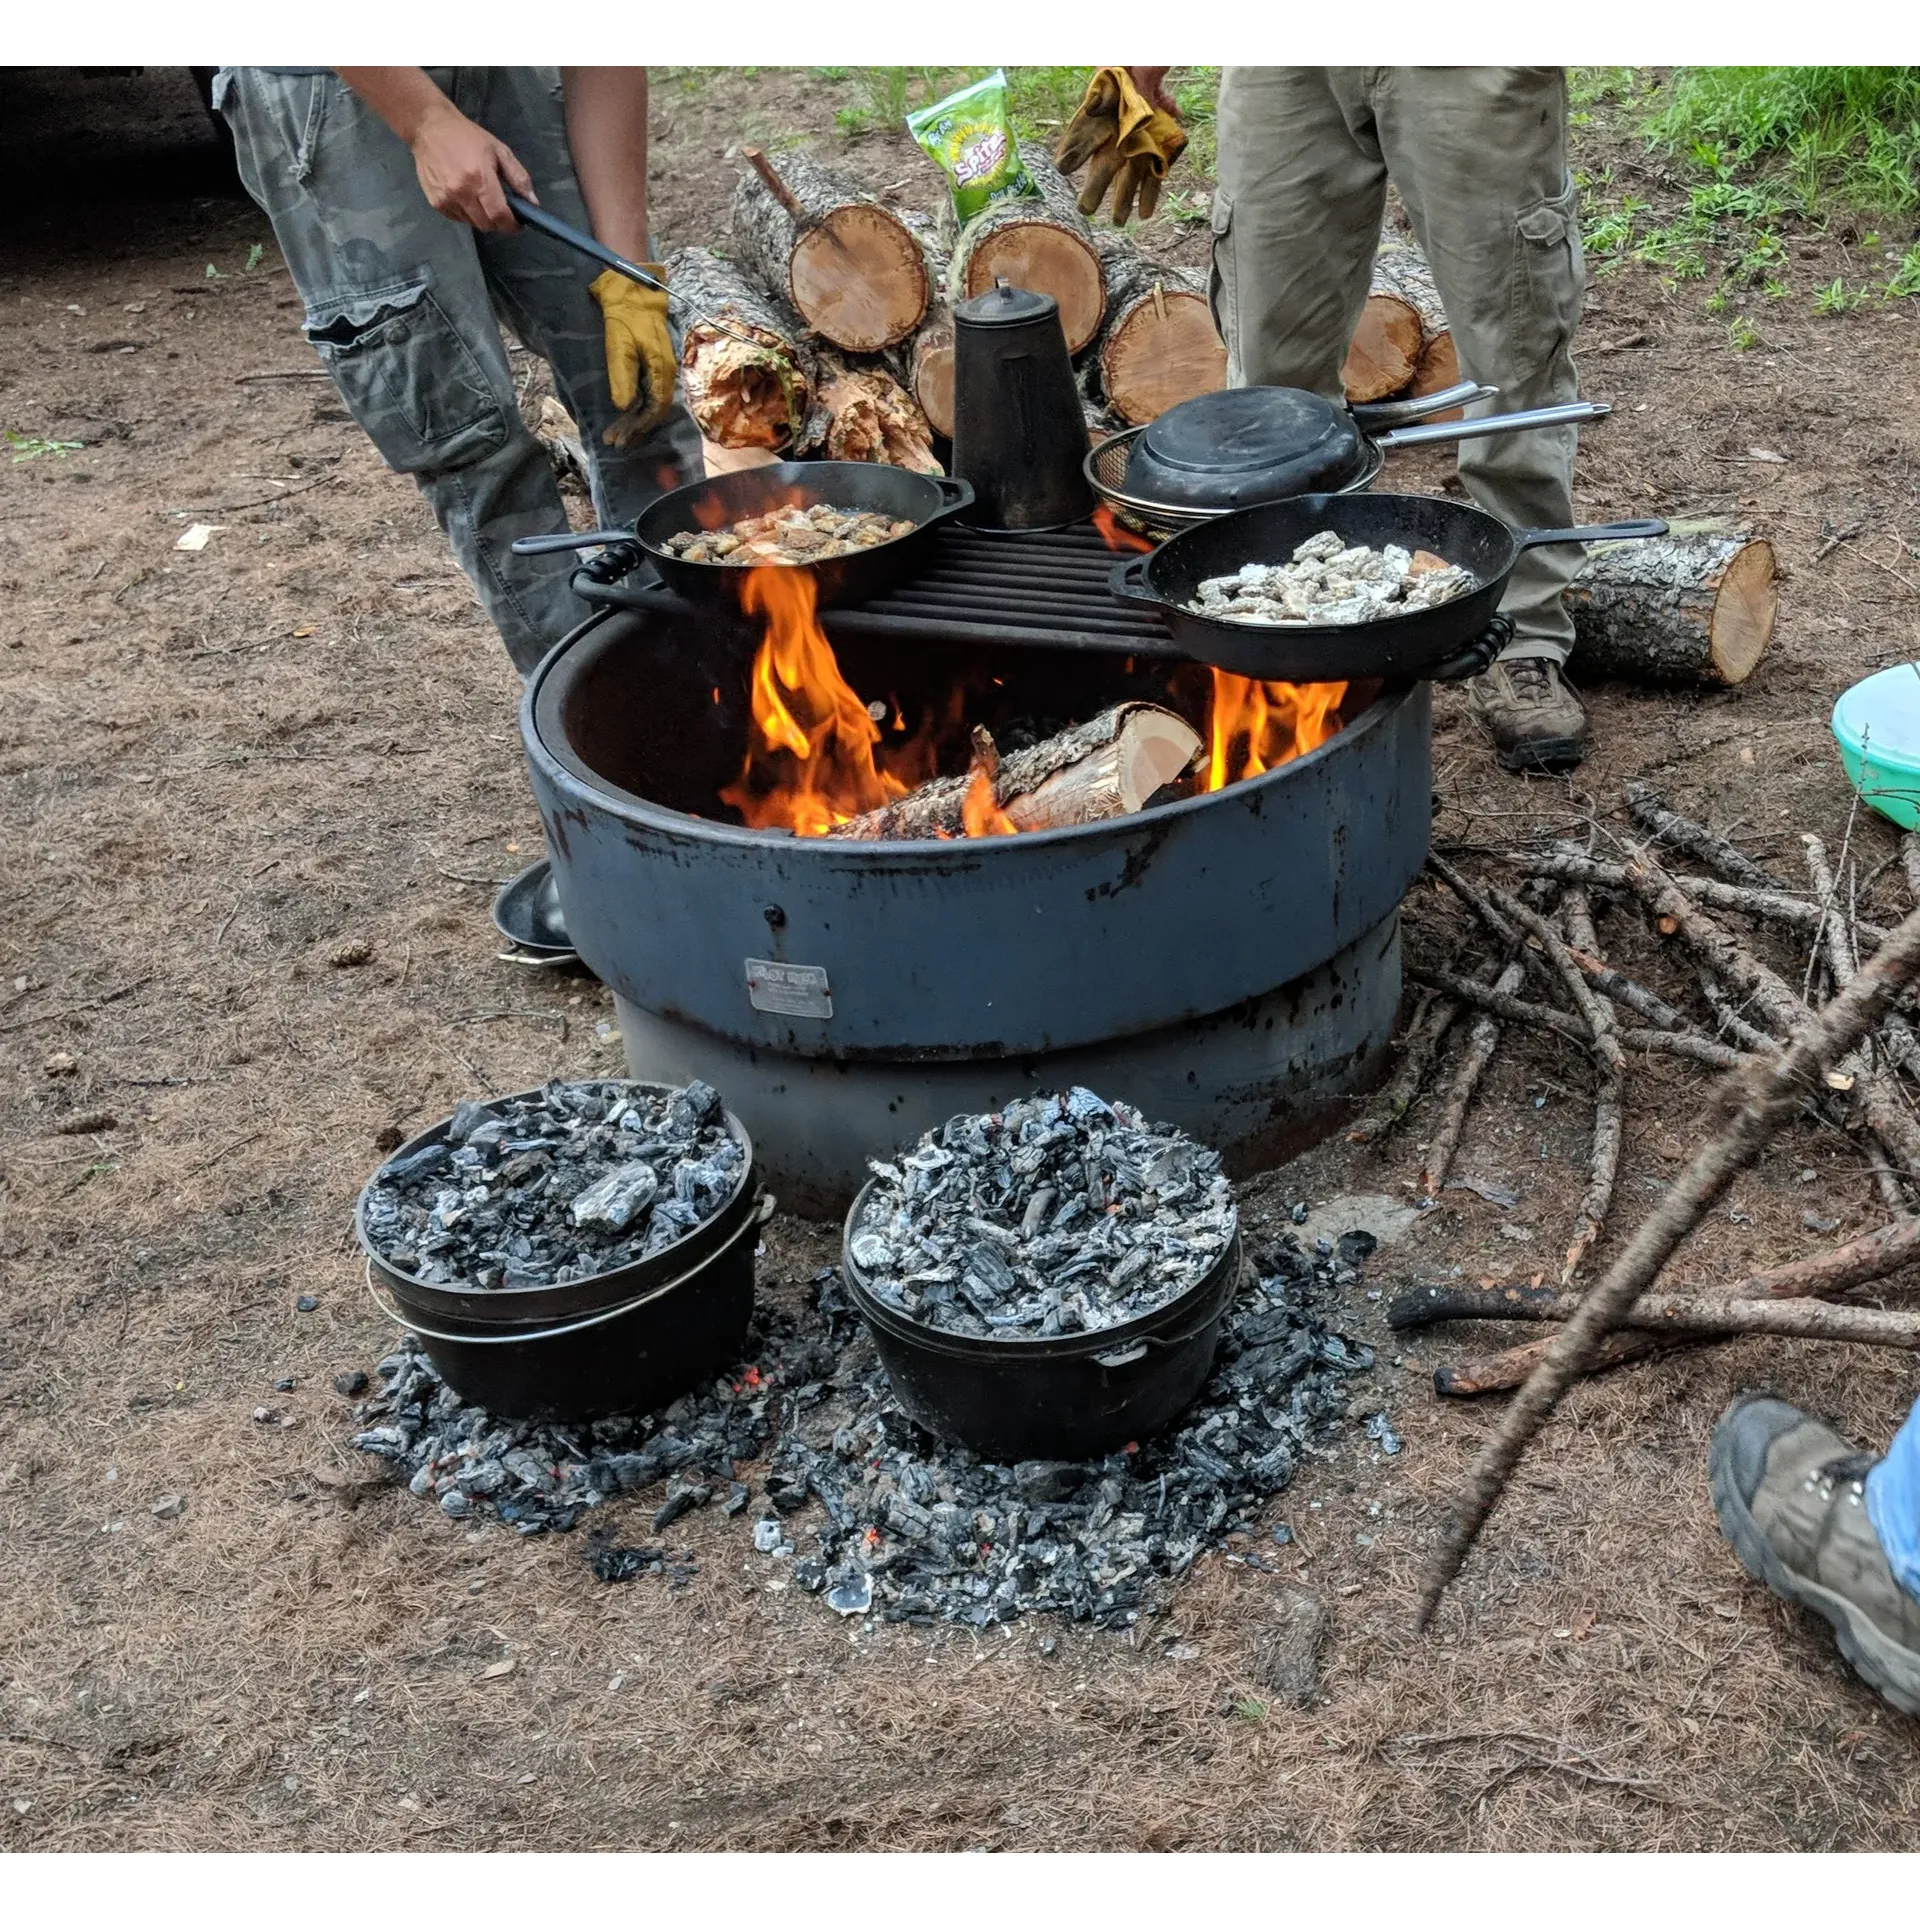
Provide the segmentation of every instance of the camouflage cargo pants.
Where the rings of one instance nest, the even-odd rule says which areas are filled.
[[[1585,288],[1576,194],[1566,164],[1566,85],[1562,68],[1227,68],[1220,91],[1212,289],[1235,384],[1285,384],[1339,397],[1341,362],[1366,298],[1389,178],[1399,193],[1434,275],[1465,376],[1499,389],[1499,398],[1473,411],[1506,411],[1578,398],[1571,346]],[[1459,471],[1474,501],[1516,527],[1570,525],[1575,429],[1568,427],[1460,443]],[[1580,565],[1581,548],[1558,546],[1523,556],[1502,606],[1517,628],[1506,657],[1567,658],[1573,630],[1561,593]]]
[[[392,469],[412,474],[523,675],[586,613],[567,585],[578,556],[514,557],[509,546],[519,536],[565,530],[567,523],[547,454],[521,420],[500,322],[550,364],[559,397],[578,424],[593,467],[595,508],[603,526],[628,522],[663,490],[700,475],[699,437],[682,409],[652,442],[615,450],[600,435],[615,416],[606,373],[601,315],[587,288],[599,269],[541,234],[487,235],[436,214],[424,199],[407,146],[334,75],[233,68],[216,76],[215,102],[233,129],[242,181],[267,214],[305,307],[305,330],[348,408]],[[430,69],[433,78],[466,115],[507,143],[530,173],[541,205],[574,226],[589,226],[566,140],[560,79],[556,68]]]

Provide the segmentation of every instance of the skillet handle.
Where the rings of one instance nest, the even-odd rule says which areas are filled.
[[[1109,591],[1115,598],[1162,610],[1165,603],[1144,586],[1146,565],[1155,556],[1142,553],[1116,563],[1110,571],[1108,581]]]
[[[517,556],[528,557],[560,552],[581,550],[597,546],[635,545],[635,537],[630,530],[599,530],[522,537],[512,541],[510,551]]]
[[[962,477],[950,475],[929,476],[942,494],[944,505],[922,525],[930,525],[972,505],[975,499],[975,490],[970,482]]]
[[[1521,530],[1516,533],[1517,549],[1522,550],[1542,546],[1650,538],[1666,535],[1670,527],[1663,518],[1639,518],[1598,525],[1546,530]]]

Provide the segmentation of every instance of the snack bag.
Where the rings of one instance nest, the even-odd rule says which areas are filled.
[[[1014,197],[1037,197],[1037,190],[1022,165],[1009,122],[1005,70],[997,70],[985,78],[908,116],[906,125],[913,138],[950,176],[955,212],[962,224],[998,200]]]

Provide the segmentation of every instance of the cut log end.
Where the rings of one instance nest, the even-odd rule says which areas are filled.
[[[924,315],[932,291],[920,245],[897,219],[880,207],[856,204],[837,207],[795,242],[788,264],[788,293],[794,307],[821,336],[848,351],[873,352],[894,345],[911,334]]]
[[[962,285],[957,297],[972,298],[989,291],[1002,276],[1013,286],[1051,295],[1056,300],[1070,353],[1078,353],[1096,336],[1105,308],[1105,286],[1097,252],[1077,235],[1040,217],[1032,220],[1007,218],[966,250]]]
[[[1368,297],[1348,350],[1341,375],[1350,404],[1380,401],[1405,389],[1413,377],[1422,352],[1424,335],[1419,312],[1412,303],[1393,294],[1375,292]]]
[[[1418,397],[1442,391],[1457,384],[1461,378],[1458,356],[1450,332],[1442,331],[1427,337],[1408,389],[1409,396]],[[1452,422],[1464,417],[1464,408],[1454,408],[1427,417],[1434,423]]]
[[[1183,290],[1164,288],[1140,300],[1110,326],[1099,355],[1103,388],[1111,408],[1130,426],[1145,425],[1176,404],[1227,385],[1227,354],[1204,298]]]
[[[1576,630],[1575,666],[1589,675],[1643,682],[1733,686],[1747,679],[1771,640],[1777,604],[1774,554],[1769,542],[1718,534],[1671,534],[1662,539],[1593,547],[1567,595]]]
[[[945,324],[926,328],[916,340],[911,373],[913,393],[934,430],[944,438],[952,439],[954,425],[954,345],[952,327]]]
[[[1710,628],[1710,656],[1718,676],[1729,686],[1740,684],[1750,675],[1771,640],[1777,608],[1778,594],[1774,553],[1769,542],[1755,540],[1733,558],[1722,576]]]

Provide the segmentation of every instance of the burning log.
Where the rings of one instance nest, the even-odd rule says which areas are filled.
[[[932,452],[932,428],[924,411],[893,375],[879,366],[855,366],[833,352],[820,355],[815,404],[794,446],[797,454],[820,452],[828,459],[886,464],[935,475],[944,471]]]
[[[974,762],[968,773],[933,779],[893,802],[832,828],[830,837],[861,840],[927,840],[1032,831],[1081,824],[1138,811],[1153,794],[1191,768],[1202,744],[1199,734],[1175,713],[1143,703],[1122,703],[1078,726],[1002,758],[985,728],[974,729]]]
[[[1770,543],[1721,533],[1679,533],[1660,539],[1594,547],[1566,595],[1576,630],[1576,664],[1585,675],[1641,682],[1735,686],[1750,676],[1772,638],[1778,596],[1774,553]]]
[[[1074,190],[1040,147],[1023,142],[1020,149],[1022,163],[1040,193],[1038,198],[1003,199],[981,211],[960,231],[953,245],[948,287],[955,304],[990,291],[999,277],[1013,285],[1054,297],[1070,353],[1078,354],[1095,338],[1106,310],[1107,294],[1101,251],[1089,221],[1079,211]]]
[[[873,352],[907,339],[922,321],[937,286],[937,266],[930,263],[928,243],[907,219],[803,152],[782,153],[777,168],[757,147],[742,148],[751,170],[740,177],[731,208],[733,238],[744,267],[785,301],[827,342],[851,352]]]
[[[1227,352],[1214,323],[1204,278],[1191,270],[1145,258],[1119,235],[1100,235],[1105,289],[1105,315],[1091,355],[1097,394],[1124,426],[1143,426],[1177,403],[1226,386]]]
[[[788,448],[805,424],[813,397],[813,360],[802,341],[799,320],[709,250],[689,247],[676,252],[667,262],[670,283],[703,312],[736,327],[747,339],[698,319],[684,333],[681,357],[682,398],[705,439],[728,449],[761,448],[778,451]]]

